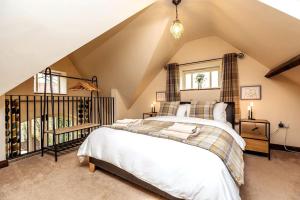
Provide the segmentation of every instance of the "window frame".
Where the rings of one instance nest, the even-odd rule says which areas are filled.
[[[55,92],[54,88],[53,90],[53,94],[60,95],[67,95],[67,79],[64,77],[60,77],[58,76],[58,92]],[[42,74],[44,75],[44,71],[43,71],[34,75],[34,84],[33,93],[36,94],[43,94],[44,92],[44,85],[42,89],[43,90],[39,90],[39,85],[38,81],[39,79],[39,75]],[[62,71],[52,70],[52,74],[66,76],[67,76],[67,73]],[[65,81],[65,91],[62,91],[62,85]],[[50,91],[46,91],[46,94],[50,94]],[[50,84],[50,81],[47,81],[47,84]],[[64,79],[64,81],[61,80]],[[45,81],[45,78],[44,79]]]
[[[182,82],[182,86],[181,91],[190,90],[207,90],[220,89],[221,79],[221,67],[219,66],[214,66],[210,67],[199,68],[191,69],[187,69],[182,71],[182,77],[181,75]],[[209,72],[210,79],[209,83],[209,87],[205,88],[193,88],[194,83],[195,84],[193,80],[193,74],[199,73],[203,73],[204,72]],[[214,71],[218,71],[218,87],[211,87],[212,83],[212,72]],[[191,88],[189,89],[186,88],[186,76],[187,74],[191,74]]]

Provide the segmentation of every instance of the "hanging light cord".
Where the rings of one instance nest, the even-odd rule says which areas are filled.
[[[176,20],[178,20],[178,13],[177,4],[176,7]]]

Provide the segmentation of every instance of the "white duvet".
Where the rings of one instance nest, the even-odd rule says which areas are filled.
[[[155,137],[102,127],[92,132],[80,147],[78,152],[78,156],[88,156],[108,162],[134,175],[144,181],[151,184],[177,198],[199,200],[235,200],[240,199],[238,187],[234,181],[226,167],[220,158],[214,154],[204,149],[171,140]],[[156,117],[147,119],[180,122],[184,122],[197,123],[215,126],[223,129],[233,136],[243,150],[245,146],[245,142],[231,127],[223,123],[210,120],[205,120],[197,118],[183,117],[185,118],[171,117]]]

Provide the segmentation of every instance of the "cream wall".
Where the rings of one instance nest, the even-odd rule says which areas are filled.
[[[6,158],[5,153],[6,149],[5,142],[5,123],[0,123],[0,134],[1,132],[0,137],[0,161],[5,160]],[[0,96],[0,118],[1,122],[5,122],[5,96]]]
[[[300,87],[281,75],[274,79],[266,79],[264,76],[268,70],[265,66],[246,54],[245,58],[238,61],[239,67],[240,85],[254,85],[258,84],[262,85],[262,100],[258,101],[254,101],[254,117],[270,120],[271,124],[272,132],[277,129],[277,125],[281,120],[289,125],[287,144],[293,146],[300,146],[300,134],[299,136],[300,125],[298,121],[298,116],[300,112],[300,107],[299,103],[300,95]],[[228,43],[217,37],[208,37],[206,38],[200,39],[188,42],[173,56],[170,62],[176,62],[180,63],[193,61],[196,60],[203,60],[212,58],[221,57],[226,53],[240,51]],[[130,109],[122,109],[122,113],[118,116],[127,117],[135,117],[140,118],[145,111],[150,111],[150,105],[155,99],[155,92],[165,90],[166,72],[163,69],[153,80],[144,91]],[[200,91],[196,91],[182,92],[182,100],[199,99],[203,101],[217,99],[219,98],[219,90],[202,90]],[[283,129],[276,134],[272,134],[271,139],[271,143],[284,144],[284,137],[285,133]],[[250,101],[241,101],[241,111],[242,117],[247,117],[247,106]],[[121,104],[116,106],[122,106]]]

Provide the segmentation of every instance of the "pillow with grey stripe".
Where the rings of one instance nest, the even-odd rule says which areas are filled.
[[[180,102],[179,101],[175,101],[173,102],[161,102],[160,105],[160,109],[158,115],[159,116],[176,116],[177,110],[179,106]]]

